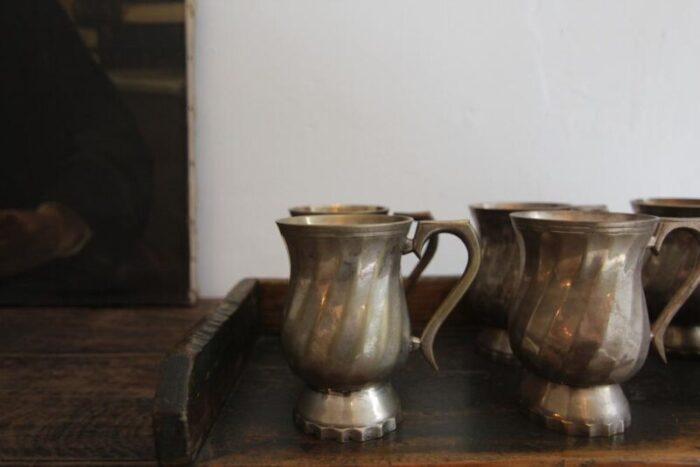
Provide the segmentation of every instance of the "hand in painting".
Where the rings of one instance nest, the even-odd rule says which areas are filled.
[[[0,277],[9,277],[38,267],[56,259],[71,256],[79,252],[92,235],[90,229],[80,216],[68,208],[56,203],[44,203],[35,210],[0,210]]]

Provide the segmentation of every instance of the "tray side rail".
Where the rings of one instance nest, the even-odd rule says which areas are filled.
[[[260,328],[260,315],[258,311],[258,279],[244,279],[234,287],[212,313],[200,320],[188,334],[166,357],[162,364],[153,409],[153,423],[156,453],[160,465],[189,465],[193,463],[206,436],[216,419],[224,402],[239,378]]]

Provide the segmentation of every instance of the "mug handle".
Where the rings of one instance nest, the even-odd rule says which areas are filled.
[[[420,258],[425,244],[430,238],[441,233],[449,233],[454,235],[462,241],[469,254],[467,266],[459,280],[433,314],[426,326],[419,340],[420,347],[425,357],[434,369],[439,370],[435,359],[433,347],[434,339],[441,326],[470,286],[473,281],[480,266],[481,252],[477,233],[469,221],[465,220],[457,221],[418,221],[413,240],[407,239],[403,254],[412,252]]]
[[[653,324],[651,332],[651,337],[656,350],[663,361],[667,362],[664,343],[664,337],[668,326],[682,306],[691,295],[700,283],[700,261],[698,261],[693,271],[681,286],[672,296],[670,300]],[[700,220],[692,218],[661,218],[655,237],[651,240],[650,245],[654,254],[659,254],[662,245],[668,234],[677,229],[687,229],[692,233],[699,245],[700,243]]]
[[[438,237],[436,236],[429,241],[425,251],[420,258],[419,261],[409,275],[404,280],[404,288],[406,292],[408,292],[413,289],[418,279],[431,261],[434,256],[438,246]],[[430,211],[417,211],[413,212],[394,212],[394,215],[401,216],[407,216],[412,218],[416,221],[434,220],[434,217]]]

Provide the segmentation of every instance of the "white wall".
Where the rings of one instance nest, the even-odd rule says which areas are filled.
[[[630,197],[660,195],[699,196],[700,159],[700,1],[598,1],[284,0],[197,0],[195,42],[196,146],[200,288],[203,296],[221,295],[244,276],[287,276],[286,252],[273,220],[285,216],[287,206],[309,203],[346,202],[382,203],[397,209],[430,209],[441,218],[467,217],[469,202],[505,200],[541,200],[607,204],[615,210],[627,210]],[[455,241],[446,243],[430,272],[457,273],[464,255]]]

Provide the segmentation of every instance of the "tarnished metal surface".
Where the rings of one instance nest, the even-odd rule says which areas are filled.
[[[389,208],[377,205],[337,204],[331,204],[327,205],[317,205],[301,206],[289,208],[290,216],[312,215],[367,214],[378,214],[385,215],[389,213]],[[424,252],[411,272],[404,280],[404,286],[406,291],[410,291],[429,264],[434,256],[438,246],[438,237],[433,237],[429,242]],[[394,215],[412,217],[415,221],[428,220],[434,220],[431,211],[407,211],[394,213]]]
[[[700,259],[700,244],[689,230],[677,230],[669,235],[658,256],[653,255],[648,258],[643,271],[643,281],[650,317],[655,318],[669,301],[674,293],[689,276]],[[700,288],[696,287],[695,291],[687,300],[670,326],[666,334],[665,342],[666,350],[674,354],[691,355],[700,355]],[[632,200],[632,207],[636,212],[674,218],[700,218],[700,199],[653,198]]]
[[[560,209],[568,205],[559,203],[483,203],[469,206],[471,213],[477,224],[482,248],[482,265],[473,284],[466,295],[468,309],[486,328],[477,338],[477,348],[484,354],[497,361],[513,364],[517,363],[508,343],[507,328],[507,314],[516,294],[519,282],[520,257],[514,230],[509,217],[512,212],[554,209]]]
[[[572,211],[542,211],[511,214],[521,248],[522,273],[520,285],[508,321],[511,347],[521,362],[537,378],[527,378],[522,387],[523,399],[532,413],[541,418],[551,427],[572,434],[591,436],[610,435],[622,432],[629,423],[629,409],[622,393],[616,385],[630,378],[639,370],[647,356],[651,335],[642,285],[642,270],[648,246],[658,249],[668,233],[678,228],[699,228],[700,223],[669,220],[647,215]],[[667,325],[687,295],[692,284],[686,283],[659,317],[653,328],[654,344],[664,358],[663,347],[660,343]],[[560,421],[556,424],[550,423],[553,417]],[[562,404],[562,400],[571,400],[571,404]]]
[[[292,370],[308,384],[295,410],[295,420],[308,432],[342,441],[349,439],[367,440],[380,436],[395,428],[400,412],[400,405],[388,381],[395,368],[404,362],[410,350],[420,347],[428,361],[437,369],[433,351],[433,342],[439,328],[471,283],[479,267],[480,253],[476,233],[467,221],[419,221],[413,241],[406,238],[412,221],[411,217],[374,215],[297,216],[276,222],[286,242],[291,264],[290,283],[281,336],[286,356]],[[469,251],[469,263],[461,279],[435,312],[419,339],[411,336],[409,319],[400,272],[401,254],[413,252],[419,255],[427,240],[442,232],[451,233],[460,238]]]
[[[435,236],[430,238],[424,250],[420,256],[417,263],[409,274],[409,275],[404,278],[404,288],[408,294],[415,286],[420,277],[432,260],[437,250],[439,240],[438,236]],[[403,211],[401,212],[395,212],[394,215],[411,217],[416,221],[434,220],[433,216],[430,211]]]

